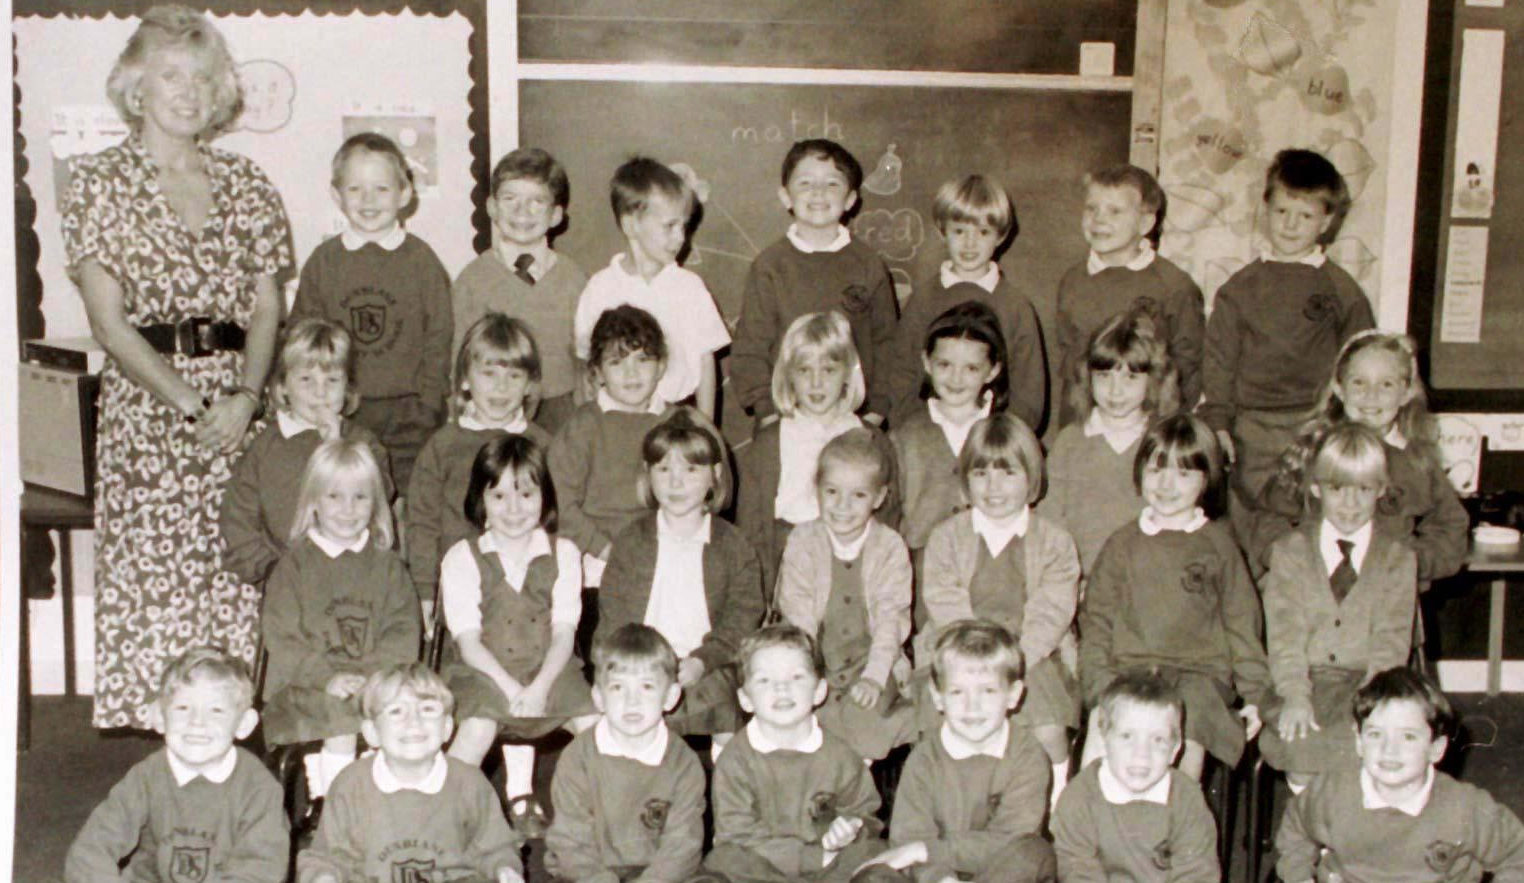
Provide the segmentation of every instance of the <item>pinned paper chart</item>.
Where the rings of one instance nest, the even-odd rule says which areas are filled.
[[[1473,226],[1454,226],[1450,230],[1444,285],[1440,339],[1442,343],[1480,343],[1488,242],[1488,228]]]
[[[1465,218],[1490,218],[1492,209],[1504,59],[1504,30],[1466,29],[1464,33],[1460,75],[1459,98],[1454,156],[1452,216]]]

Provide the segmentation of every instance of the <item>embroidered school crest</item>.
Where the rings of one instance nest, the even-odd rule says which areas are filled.
[[[669,801],[658,798],[651,798],[646,801],[640,817],[642,824],[646,829],[659,834],[664,831],[670,805]]]
[[[1305,318],[1313,322],[1321,324],[1331,321],[1335,318],[1337,311],[1337,302],[1334,296],[1326,293],[1319,293],[1311,296],[1304,304],[1302,312]]]
[[[369,617],[362,615],[340,615],[336,619],[338,629],[344,653],[352,658],[359,658],[364,655],[367,647]]]
[[[830,792],[815,792],[810,799],[810,816],[812,821],[819,825],[828,825],[835,818],[835,794]]]
[[[380,341],[384,335],[386,326],[386,310],[384,306],[373,304],[350,307],[350,327],[356,340],[365,345],[372,345]]]
[[[1154,846],[1151,852],[1151,862],[1159,871],[1168,871],[1172,868],[1173,849],[1167,838]]]
[[[867,312],[871,305],[871,298],[869,288],[860,284],[854,283],[846,287],[842,293],[842,306],[848,314],[861,314]]]
[[[1446,879],[1451,879],[1452,872],[1458,859],[1464,854],[1461,844],[1440,840],[1434,840],[1425,849],[1424,859],[1426,866],[1432,871],[1441,875]]]
[[[1217,583],[1216,562],[1210,556],[1187,563],[1181,577],[1181,585],[1183,590],[1195,596],[1209,592],[1217,592]]]
[[[435,866],[435,860],[411,859],[392,863],[391,883],[432,883]]]
[[[170,879],[175,883],[202,883],[209,875],[210,855],[210,847],[175,846],[171,854],[170,863]]]

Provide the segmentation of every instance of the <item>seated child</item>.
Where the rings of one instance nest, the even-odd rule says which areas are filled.
[[[1304,787],[1315,773],[1331,772],[1353,764],[1355,748],[1350,703],[1357,688],[1380,672],[1408,662],[1414,630],[1417,589],[1415,552],[1402,538],[1385,530],[1375,514],[1387,480],[1386,454],[1377,433],[1360,423],[1345,423],[1326,431],[1310,463],[1308,495],[1319,503],[1322,515],[1276,540],[1269,551],[1270,569],[1261,581],[1270,676],[1281,706],[1265,716],[1270,725],[1261,736],[1261,750],[1267,764],[1286,772],[1293,787]]]
[[[901,701],[899,683],[909,677],[909,663],[901,649],[911,629],[912,573],[908,550],[898,534],[873,516],[888,494],[892,468],[874,430],[860,426],[830,440],[819,454],[816,481],[820,518],[795,527],[785,547],[776,601],[781,617],[812,636],[820,649],[830,689],[816,716],[824,730],[844,740],[867,760],[884,758],[891,749],[914,739],[915,720],[910,703]]]
[[[1179,408],[1177,378],[1164,342],[1156,337],[1153,320],[1141,313],[1131,312],[1116,316],[1101,327],[1089,343],[1088,356],[1078,364],[1079,373],[1068,389],[1077,419],[1060,430],[1047,459],[1048,489],[1037,511],[1067,529],[1076,542],[1083,574],[1089,575],[1102,545],[1116,530],[1137,517],[1145,504],[1132,479],[1138,446],[1148,426],[1158,417],[1172,414]]]
[[[387,667],[369,676],[361,691],[364,738],[378,750],[351,765],[334,783],[313,842],[297,856],[298,883],[343,883],[347,881],[458,880],[524,883],[519,853],[522,842],[507,826],[494,790],[478,769],[444,754],[443,746],[451,735],[453,696],[439,676],[420,663]]]
[[[1182,695],[1185,708],[1185,744],[1179,767],[1199,782],[1207,751],[1231,768],[1259,726],[1258,711],[1270,687],[1261,634],[1261,606],[1241,553],[1226,526],[1208,518],[1204,507],[1214,503],[1223,475],[1221,452],[1212,431],[1200,420],[1182,412],[1153,424],[1142,440],[1134,467],[1135,486],[1148,504],[1137,519],[1118,530],[1103,546],[1090,577],[1080,618],[1079,673],[1087,708],[1095,708],[1108,684],[1128,667],[1157,667]],[[1092,715],[1082,765],[1098,757],[1104,741],[1097,734],[1098,715]],[[1247,704],[1235,714],[1238,696]]]
[[[628,623],[598,638],[592,652],[594,672],[593,699],[601,714],[597,725],[577,737],[559,756],[552,784],[552,800],[557,812],[546,836],[546,866],[557,881],[685,881],[699,869],[706,803],[704,771],[692,750],[665,725],[663,717],[680,699],[677,655],[658,631],[641,623]]]
[[[1457,781],[1435,768],[1444,755],[1455,720],[1449,702],[1433,683],[1404,667],[1382,671],[1356,693],[1353,713],[1358,726],[1357,751],[1361,760],[1315,779],[1309,789],[1291,800],[1276,836],[1277,872],[1285,883],[1306,883],[1313,880],[1479,880],[1485,872],[1498,882],[1524,879],[1524,826],[1513,812],[1496,802],[1486,791]]]
[[[272,572],[264,594],[260,624],[268,660],[264,685],[264,740],[269,745],[287,745],[323,739],[322,751],[305,755],[310,798],[321,799],[336,775],[355,758],[361,723],[359,692],[369,674],[384,666],[416,661],[420,642],[420,607],[405,565],[392,547],[391,511],[384,504],[381,476],[369,448],[357,441],[335,440],[320,444],[303,470],[289,549]]]
[[[756,430],[750,441],[737,449],[739,482],[736,522],[757,549],[762,566],[765,593],[772,598],[780,561],[790,529],[820,516],[814,480],[818,455],[826,442],[848,430],[866,425],[855,413],[866,395],[863,374],[848,318],[836,310],[798,316],[785,332],[773,369],[772,398],[780,418]],[[882,516],[892,524],[899,518],[897,487],[885,502]],[[891,464],[895,459],[894,449],[885,435],[874,436]]]
[[[572,542],[556,536],[556,495],[541,446],[525,435],[507,435],[488,442],[476,456],[466,497],[466,514],[481,533],[450,548],[441,564],[441,607],[457,656],[444,671],[458,704],[459,729],[450,748],[450,756],[478,766],[500,732],[525,740],[565,727],[577,732],[592,724],[596,715],[573,643],[581,615],[581,556]],[[511,815],[535,826],[543,822],[532,794],[534,745],[504,745],[506,789]]]
[[[711,734],[721,747],[742,723],[736,692],[738,681],[732,661],[741,639],[760,625],[764,612],[760,570],[754,550],[737,528],[712,514],[727,506],[732,485],[726,448],[718,429],[693,407],[670,408],[664,421],[646,434],[640,449],[645,468],[639,484],[655,511],[636,520],[617,536],[598,593],[597,637],[607,635],[629,623],[643,623],[656,629],[679,655],[676,680],[683,694],[680,707],[668,715],[667,723],[678,735]]]
[[[1022,697],[1021,654],[1011,633],[989,621],[965,620],[946,627],[936,641],[931,697],[944,719],[939,729],[922,740],[911,752],[899,781],[890,828],[891,849],[873,861],[908,870],[910,879],[932,883],[960,879],[1015,883],[1055,879],[1054,849],[1041,834],[1050,777],[1044,752],[1025,728],[1013,726],[1009,716]]]
[[[465,503],[473,459],[485,443],[510,434],[523,435],[544,446],[551,440],[545,429],[529,420],[529,412],[542,373],[538,346],[523,321],[490,311],[466,328],[454,365],[455,391],[451,398],[452,419],[431,436],[419,454],[408,495],[407,526],[409,569],[431,624],[441,558],[453,545],[478,533],[466,518]]]
[[[1096,730],[1104,744],[1100,761],[1086,765],[1060,798],[1051,824],[1060,877],[1066,883],[1104,883],[1115,879],[1140,883],[1218,883],[1222,880],[1216,845],[1216,826],[1196,779],[1171,767],[1182,746],[1184,703],[1179,693],[1159,674],[1135,668],[1121,674],[1106,687],[1093,713],[1099,719]]]
[[[660,422],[665,406],[656,392],[668,357],[667,341],[656,318],[638,307],[624,305],[605,311],[594,324],[588,353],[589,367],[600,388],[594,401],[581,405],[553,439],[547,461],[558,492],[560,535],[574,543],[585,555],[585,585],[598,586],[612,548],[614,537],[649,510],[638,486],[643,470],[640,440]]]
[[[742,707],[755,716],[726,747],[715,767],[711,797],[714,822],[714,848],[704,861],[705,869],[722,874],[732,883],[815,881],[848,881],[860,864],[880,851],[879,797],[866,764],[846,743],[823,731],[812,712],[829,691],[813,639],[793,625],[769,625],[744,639],[736,659],[743,680],[738,692]]]
[[[626,240],[628,249],[615,255],[607,267],[593,274],[578,301],[574,318],[575,355],[593,369],[597,365],[590,348],[596,322],[606,310],[628,304],[649,312],[660,325],[669,352],[655,394],[664,405],[692,400],[705,415],[713,419],[718,387],[715,355],[730,343],[730,334],[702,278],[676,263],[685,244],[696,197],[688,182],[671,169],[652,159],[637,156],[619,167],[611,180],[611,196],[615,218]]]
[[[1259,258],[1240,269],[1217,290],[1203,345],[1201,415],[1218,434],[1234,463],[1230,512],[1240,542],[1249,542],[1254,501],[1276,468],[1277,460],[1312,412],[1345,340],[1375,325],[1371,305],[1354,277],[1327,259],[1322,246],[1333,239],[1350,201],[1344,178],[1326,158],[1309,150],[1282,150],[1267,170],[1264,194],[1268,247]]]
[[[354,439],[369,446],[380,468],[386,495],[378,502],[387,506],[393,494],[388,454],[370,430],[344,416],[358,401],[350,376],[351,337],[341,325],[320,319],[298,320],[286,330],[270,383],[270,399],[277,413],[239,459],[222,499],[220,525],[224,545],[223,564],[250,584],[262,585],[286,549],[296,509],[301,477],[310,456],[320,443],[339,438]]]
[[[1048,371],[1037,314],[1029,298],[994,260],[995,254],[1014,238],[1018,229],[1016,213],[1005,190],[998,183],[980,174],[945,182],[936,194],[933,209],[934,222],[946,245],[948,256],[935,276],[918,284],[905,303],[897,329],[892,376],[893,423],[898,424],[920,409],[918,394],[924,378],[920,355],[930,322],[953,306],[973,299],[993,310],[1004,335],[1010,378],[1010,411],[1032,427],[1042,426],[1048,403]]]
[[[1165,344],[1170,359],[1178,371],[1181,405],[1194,408],[1200,393],[1204,320],[1203,293],[1189,275],[1154,250],[1165,209],[1165,195],[1152,174],[1136,166],[1122,164],[1095,171],[1085,177],[1085,202],[1081,230],[1091,250],[1087,258],[1067,271],[1058,285],[1055,349],[1058,363],[1057,381],[1065,388],[1058,396],[1061,427],[1082,417],[1073,407],[1074,398],[1067,390],[1077,377],[1078,364],[1087,357],[1086,344],[1097,330],[1121,312],[1142,312],[1153,320],[1158,339]]]
[[[572,397],[577,385],[577,370],[573,357],[572,328],[577,301],[588,280],[586,272],[571,258],[552,249],[549,236],[563,223],[569,198],[569,183],[564,167],[545,150],[523,146],[500,159],[490,175],[491,197],[485,205],[491,225],[492,247],[469,262],[455,279],[452,288],[454,340],[451,351],[460,353],[466,329],[489,312],[500,312],[520,319],[537,342],[542,365],[538,409],[528,415],[548,432],[554,433],[576,408]]]
[[[290,319],[322,317],[346,326],[357,345],[355,375],[360,401],[352,419],[370,429],[389,450],[396,486],[407,489],[418,450],[442,421],[445,412],[452,327],[449,275],[432,249],[400,224],[417,206],[409,162],[397,145],[384,135],[366,131],[347,138],[332,162],[332,195],[347,220],[347,230],[322,242],[303,265]]]
[[[794,143],[783,160],[779,199],[794,218],[784,237],[763,250],[752,262],[747,278],[731,356],[731,385],[742,406],[755,415],[759,424],[777,419],[773,397],[769,395],[784,331],[804,314],[835,310],[848,317],[854,347],[860,357],[868,395],[867,410],[877,424],[890,413],[889,376],[898,311],[894,286],[882,257],[873,248],[852,237],[843,219],[856,205],[863,176],[860,164],[843,146],[826,139],[810,139]]]
[[[96,883],[126,879],[167,883],[183,880],[232,879],[278,883],[285,880],[289,842],[281,788],[261,762],[233,743],[251,734],[259,719],[252,707],[253,685],[244,664],[220,650],[195,647],[168,664],[163,673],[158,699],[148,710],[156,729],[165,736],[165,746],[134,766],[95,809],[69,848],[63,872],[66,883]]]
[[[1041,447],[1029,427],[1010,414],[997,414],[974,423],[957,465],[972,508],[944,520],[932,532],[925,552],[923,590],[929,615],[928,627],[917,637],[916,656],[921,680],[926,680],[941,629],[968,618],[988,619],[1010,631],[1019,642],[1024,662],[1026,700],[1016,714],[1016,723],[1030,729],[1050,760],[1055,800],[1067,779],[1069,756],[1068,730],[1079,725],[1079,696],[1072,672],[1060,656],[1060,645],[1071,640],[1080,571],[1073,541],[1065,530],[1029,509],[1044,481]],[[919,695],[923,738],[941,726],[926,695]]]

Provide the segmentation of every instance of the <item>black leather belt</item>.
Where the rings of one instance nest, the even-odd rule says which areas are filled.
[[[202,357],[225,351],[240,351],[244,350],[246,335],[244,329],[235,323],[215,321],[208,317],[193,317],[177,323],[163,323],[136,327],[139,334],[157,351],[164,354],[180,354],[192,357]]]

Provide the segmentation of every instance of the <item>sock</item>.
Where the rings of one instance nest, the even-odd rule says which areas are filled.
[[[1050,814],[1055,807],[1060,795],[1066,786],[1070,767],[1068,759],[1052,765],[1052,786],[1050,794]]]
[[[321,750],[317,755],[322,775],[322,791],[314,796],[323,796],[339,773],[353,761],[354,757],[350,754]]]
[[[710,753],[712,762],[717,762],[720,755],[730,740],[734,735],[734,733],[717,733],[711,735],[711,744]]]
[[[521,796],[533,795],[533,775],[535,756],[535,748],[531,745],[504,744],[502,748],[505,774],[505,793],[509,801]]]
[[[323,778],[321,753],[315,752],[304,756],[303,761],[308,791],[309,800],[325,797],[326,792],[326,783]]]

